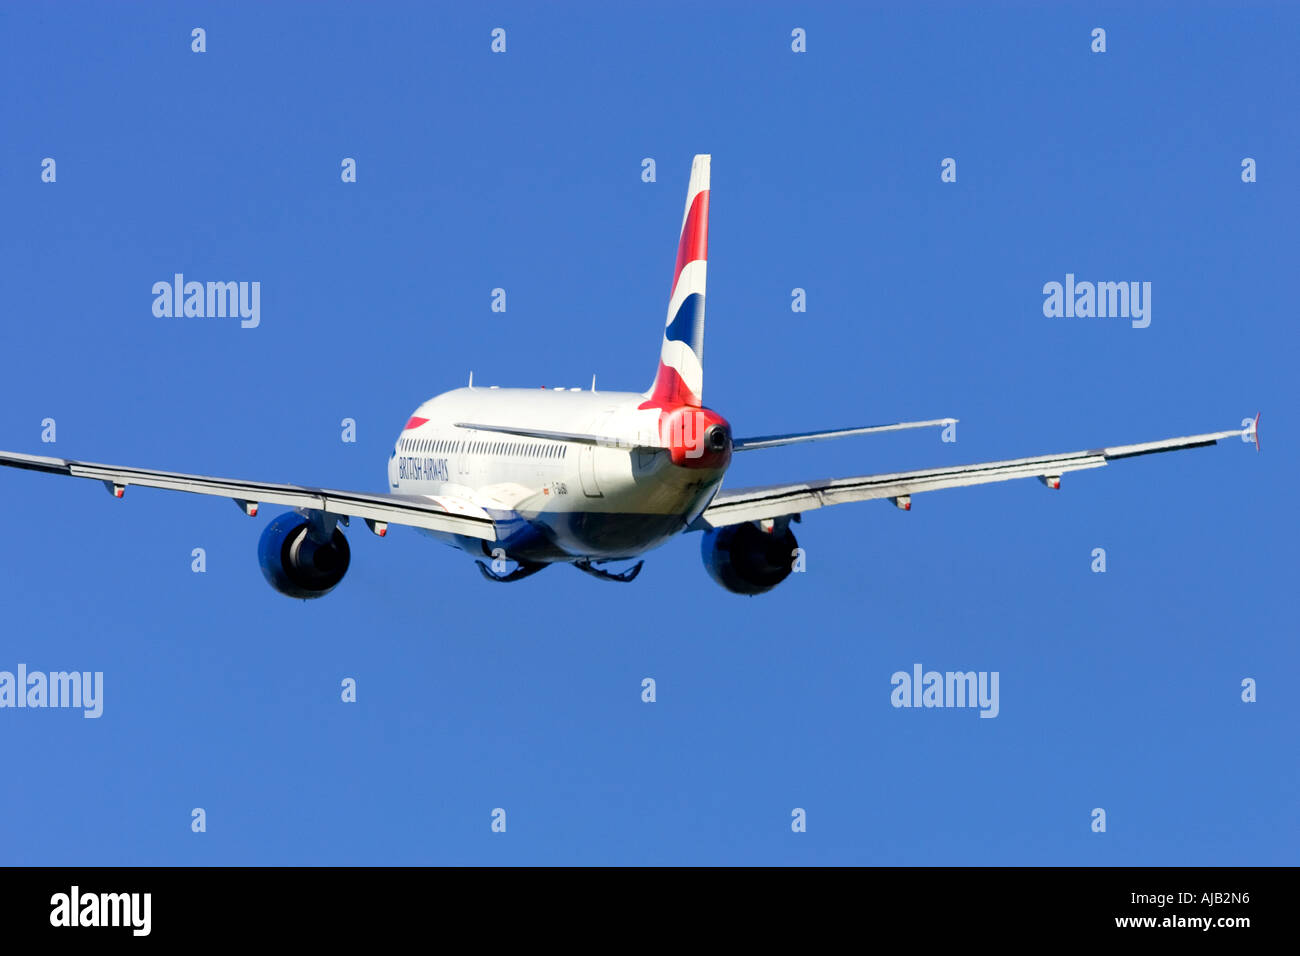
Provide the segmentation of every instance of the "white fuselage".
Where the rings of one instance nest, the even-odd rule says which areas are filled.
[[[533,562],[571,561],[577,558],[628,558],[643,553],[683,530],[709,503],[721,483],[725,468],[674,465],[670,451],[645,447],[661,444],[661,409],[644,407],[647,398],[640,393],[472,387],[446,392],[425,402],[415,411],[388,461],[388,480],[392,492],[433,498],[449,510],[489,516],[497,526],[497,543],[436,532],[427,533],[476,555],[489,555],[498,547],[511,559]],[[617,438],[618,445],[520,436],[458,426],[458,422]]]

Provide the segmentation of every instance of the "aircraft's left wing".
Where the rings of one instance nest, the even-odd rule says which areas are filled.
[[[1103,467],[1115,460],[1216,444],[1218,440],[1256,433],[1255,427],[1063,454],[903,472],[720,491],[691,528],[705,529],[782,517],[830,505],[890,497],[899,508],[910,510],[910,495],[940,489],[1035,477],[1051,488],[1059,488],[1061,475],[1070,472]]]
[[[376,534],[382,535],[389,523],[471,536],[493,542],[496,538],[493,522],[482,510],[453,499],[338,490],[159,471],[0,451],[0,465],[101,481],[115,497],[122,498],[127,486],[140,486],[231,498],[246,514],[256,515],[259,502],[347,517],[362,517]]]

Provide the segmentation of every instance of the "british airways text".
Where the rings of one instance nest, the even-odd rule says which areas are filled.
[[[416,457],[398,457],[398,477],[404,480],[449,481],[448,461],[444,458]]]

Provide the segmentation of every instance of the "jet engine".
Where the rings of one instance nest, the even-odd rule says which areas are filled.
[[[343,578],[350,564],[350,548],[342,532],[335,526],[327,536],[312,520],[290,511],[281,515],[268,524],[260,539],[258,549],[261,571],[274,589],[287,596],[303,599],[319,598],[330,592]]]
[[[709,530],[704,534],[701,546],[702,559],[709,574],[720,585],[733,593],[754,595],[766,592],[780,583],[792,572],[796,558],[793,553],[799,545],[786,519],[771,524],[769,531],[753,521]]]

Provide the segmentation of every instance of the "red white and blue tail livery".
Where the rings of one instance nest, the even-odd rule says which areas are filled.
[[[263,574],[276,590],[297,598],[321,597],[341,582],[350,564],[350,547],[342,529],[358,518],[380,537],[393,525],[406,525],[472,555],[484,577],[495,582],[514,582],[555,565],[569,565],[602,580],[628,582],[638,575],[642,555],[681,533],[700,531],[703,561],[712,578],[731,592],[753,595],[769,590],[789,575],[798,559],[791,524],[807,511],[848,502],[885,498],[907,511],[913,495],[939,489],[1033,477],[1054,490],[1064,473],[1099,468],[1119,459],[1210,445],[1226,438],[1257,435],[1257,421],[1245,428],[1064,454],[739,489],[722,489],[733,453],[854,435],[953,424],[950,418],[738,438],[723,415],[703,405],[703,358],[710,202],[710,155],[697,155],[692,163],[657,371],[648,392],[600,392],[575,388],[495,388],[470,385],[434,396],[407,417],[389,457],[385,492],[348,491],[118,466],[0,451],[0,466],[99,480],[118,499],[130,485],[230,497],[246,515],[255,516],[261,503],[291,508],[271,521],[260,536],[258,555]],[[636,561],[622,570],[608,563]]]
[[[703,386],[703,349],[708,248],[710,155],[696,155],[693,162],[676,259],[658,371],[653,385],[647,396],[650,402],[658,407],[689,406],[698,407],[702,404]]]

